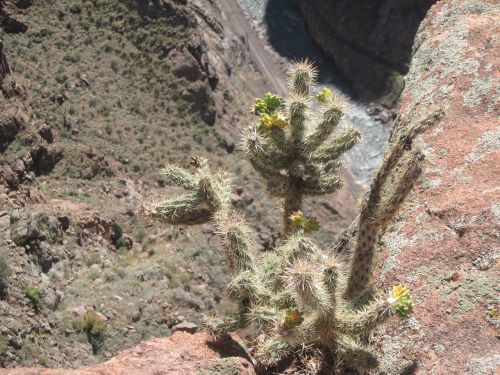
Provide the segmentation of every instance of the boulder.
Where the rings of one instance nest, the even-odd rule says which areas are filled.
[[[15,139],[17,135],[25,126],[25,124],[22,117],[16,114],[17,110],[11,107],[6,110],[4,109],[0,115],[0,150],[4,149],[11,142]]]
[[[177,324],[172,327],[172,332],[182,331],[185,332],[189,333],[194,334],[198,329],[199,328],[197,324],[190,322],[182,322],[178,324]]]
[[[17,190],[19,187],[20,182],[17,174],[15,170],[14,172],[11,167],[7,165],[3,165],[5,166],[0,166],[0,184],[7,186],[10,190]]]
[[[42,139],[43,139],[49,144],[54,142],[54,140],[55,136],[54,131],[51,127],[46,124],[44,124],[40,126],[38,130],[38,133]]]
[[[24,246],[40,238],[41,236],[38,226],[34,220],[33,221],[30,213],[26,211],[16,211],[11,214],[10,236],[13,242],[18,246]]]
[[[442,0],[431,7],[416,36],[412,61],[401,102],[401,125],[414,126],[426,119],[430,127],[414,143],[422,149],[426,157],[422,176],[407,200],[398,219],[382,238],[384,248],[376,274],[380,289],[399,283],[407,284],[415,300],[414,315],[406,322],[404,330],[399,325],[389,326],[387,333],[379,337],[383,364],[388,374],[397,373],[398,360],[395,355],[414,361],[417,374],[495,374],[500,367],[498,351],[500,275],[499,248],[500,198],[498,184],[500,173],[500,131],[498,122],[500,90],[500,31],[498,2],[494,0]]]
[[[184,48],[178,48],[171,50],[166,59],[169,66],[171,66],[171,70],[176,77],[180,78],[184,78],[191,82],[194,82],[203,78],[203,73],[199,64],[195,57],[190,53],[188,49]]]
[[[54,145],[48,145],[38,144],[31,150],[30,154],[33,161],[33,169],[36,175],[44,174],[50,172],[54,167],[61,159],[63,155],[60,149]]]
[[[58,243],[62,243],[63,233],[62,227],[59,221],[56,217],[44,213],[32,214],[23,210],[11,212],[11,219],[10,232],[11,238],[16,245],[21,246],[31,245],[39,249],[41,247],[45,247],[45,245],[42,246],[39,241],[46,241],[51,244]]]

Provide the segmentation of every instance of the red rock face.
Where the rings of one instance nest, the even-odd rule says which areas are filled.
[[[217,346],[210,344],[208,335],[200,333],[194,334],[183,332],[178,332],[168,338],[160,338],[143,342],[135,348],[125,350],[109,361],[94,367],[79,370],[57,369],[25,368],[0,370],[0,374],[11,375],[120,375],[141,375],[145,374],[166,375],[185,375],[200,374],[209,375],[230,374],[255,375],[252,365],[244,358],[245,352],[235,340],[229,340]]]
[[[499,72],[500,58],[498,4],[495,0],[442,0],[431,8],[417,34],[412,61],[401,103],[401,117],[414,123],[440,109],[445,113],[417,142],[427,157],[422,177],[407,201],[398,221],[384,234],[380,266],[377,271],[380,285],[388,286],[400,282],[409,286],[416,302],[414,314],[404,329],[392,327],[382,339],[383,365],[395,371],[399,356],[417,361],[417,374],[497,374],[500,369],[499,340],[499,264],[500,185]]]

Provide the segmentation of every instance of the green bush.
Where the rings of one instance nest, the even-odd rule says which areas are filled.
[[[102,348],[104,336],[104,332],[106,327],[105,322],[97,315],[95,311],[91,310],[86,312],[82,319],[80,323],[80,328],[83,333],[85,333],[89,343],[91,344],[94,354],[98,352]]]
[[[34,287],[26,287],[25,289],[25,293],[26,297],[30,300],[30,302],[36,310],[39,306],[42,295],[39,289]]]
[[[4,355],[8,348],[8,343],[6,338],[0,335],[0,360],[3,355]]]
[[[142,244],[147,235],[144,229],[142,228],[141,228],[136,232],[135,239],[137,243]]]
[[[5,296],[7,292],[8,285],[8,278],[11,272],[10,268],[7,263],[4,257],[0,256],[0,297]]]
[[[77,4],[72,5],[69,9],[70,13],[75,14],[80,14],[81,12],[81,5]]]
[[[118,248],[127,247],[127,243],[123,237],[123,231],[120,225],[114,221],[112,221],[111,226],[111,227],[113,234],[113,241],[114,245]]]

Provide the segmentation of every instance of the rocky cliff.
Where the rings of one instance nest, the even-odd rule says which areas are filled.
[[[236,174],[233,204],[257,222],[255,242],[266,248],[275,242],[279,212],[270,218],[263,214],[273,207],[271,200],[253,202],[253,196],[264,189],[251,167],[235,150],[242,126],[251,119],[248,108],[255,98],[270,90],[243,41],[231,31],[214,1],[153,0],[57,1],[44,2],[0,0],[0,50],[0,366],[85,367],[110,358],[123,349],[153,337],[170,335],[182,324],[200,326],[204,316],[232,308],[223,295],[229,275],[211,225],[200,228],[158,228],[136,214],[135,210],[144,196],[176,194],[175,188],[166,185],[159,172],[166,163],[189,165],[190,156],[204,155],[213,165]],[[322,221],[324,237],[352,218],[352,194],[345,188],[337,204],[325,199],[316,202],[318,220]]]
[[[116,375],[122,374],[133,375],[153,374],[160,375],[243,375],[256,375],[243,347],[234,338],[229,338],[220,343],[214,344],[206,334],[201,333],[193,334],[179,332],[170,337],[141,342],[137,347],[125,350],[112,359],[97,366],[79,370],[57,369],[23,368],[4,370],[0,370],[0,374],[7,375]]]
[[[420,27],[415,42],[411,64],[401,102],[401,116],[399,124],[404,128],[421,125],[429,127],[417,143],[427,155],[423,175],[396,223],[381,239],[386,249],[378,270],[380,284],[386,285],[401,281],[409,286],[416,300],[415,313],[403,329],[394,327],[381,337],[386,367],[394,372],[398,364],[397,353],[413,361],[418,374],[497,374],[500,367],[500,358],[498,354],[500,273],[499,258],[500,191],[498,185],[500,173],[500,136],[498,124],[500,91],[498,2],[492,0],[443,0],[433,6]]]
[[[224,266],[204,235],[187,236],[181,247],[170,247],[167,242],[185,236],[177,231],[160,231],[134,214],[143,184],[167,191],[157,171],[168,161],[188,163],[191,153],[205,154],[217,165],[238,164],[234,152],[236,125],[247,114],[246,106],[264,87],[257,73],[247,64],[244,46],[233,34],[224,30],[217,17],[217,9],[205,2],[165,1],[99,1],[41,2],[0,0],[0,258],[0,366],[38,365],[51,366],[84,366],[109,358],[125,347],[130,347],[149,337],[170,335],[177,324],[188,321],[200,324],[203,315],[218,308],[221,293],[214,290],[225,286],[224,273],[196,270],[195,257],[212,269]],[[233,201],[243,209],[251,204],[251,192],[240,188]],[[100,326],[99,335],[86,335],[83,325],[87,316],[87,323]]]
[[[404,86],[403,79],[408,70],[413,40],[417,29],[427,10],[436,0],[389,0],[379,1],[363,0],[359,1],[339,0],[294,0],[306,19],[309,31],[320,47],[330,56],[352,84],[355,91],[365,101],[380,101],[389,106],[394,106]]]

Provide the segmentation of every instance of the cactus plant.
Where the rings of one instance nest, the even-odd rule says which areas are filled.
[[[230,176],[224,172],[213,172],[206,160],[196,157],[191,159],[192,171],[176,166],[168,166],[163,172],[165,177],[188,191],[185,195],[160,202],[142,204],[142,212],[145,216],[171,224],[191,225],[212,222],[219,236],[233,277],[228,286],[228,296],[239,304],[239,314],[230,317],[210,319],[205,326],[215,338],[250,325],[257,327],[261,333],[256,341],[255,356],[262,366],[270,366],[294,354],[317,362],[319,358],[334,357],[336,363],[353,367],[374,368],[378,364],[376,353],[362,342],[367,334],[392,316],[406,317],[411,313],[412,303],[408,289],[402,285],[394,286],[387,297],[381,297],[372,290],[372,277],[376,240],[394,216],[419,174],[422,157],[419,151],[411,151],[411,140],[421,128],[396,128],[382,166],[364,199],[357,220],[335,239],[330,249],[322,249],[306,234],[318,227],[314,219],[304,217],[303,197],[333,193],[343,184],[340,175],[340,156],[360,140],[360,132],[349,126],[335,132],[346,109],[344,100],[325,88],[314,97],[313,90],[316,71],[307,61],[293,64],[288,74],[290,94],[286,100],[269,93],[257,100],[251,111],[257,118],[244,133],[242,145],[246,157],[266,182],[269,194],[280,198],[283,221],[282,241],[273,251],[258,253],[252,244],[251,232],[242,216],[233,210],[230,199]]]

